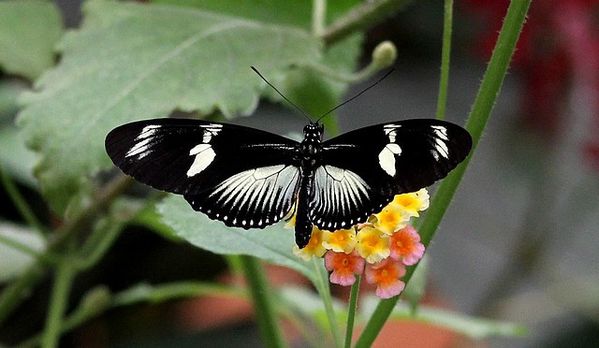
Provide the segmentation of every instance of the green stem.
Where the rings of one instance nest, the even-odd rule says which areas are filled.
[[[37,251],[29,246],[18,241],[12,239],[6,236],[0,234],[0,243],[1,243],[12,248],[30,256],[43,262],[46,264],[53,264],[58,262],[58,257],[53,253],[45,252],[47,253]]]
[[[242,261],[242,265],[246,280],[249,286],[251,297],[253,301],[259,328],[266,347],[282,347],[286,346],[279,325],[278,325],[274,307],[271,301],[272,295],[262,268],[258,260],[250,256],[244,255],[240,257]]]
[[[453,0],[445,0],[444,5],[444,15],[443,36],[442,47],[441,68],[441,72],[439,86],[439,92],[437,105],[436,118],[441,120],[445,118],[448,91],[451,45],[452,28],[453,8]]]
[[[324,306],[334,343],[335,347],[341,347],[341,336],[339,332],[339,327],[337,323],[335,312],[330,291],[328,274],[323,265],[323,260],[319,258],[313,258],[312,262],[317,275],[314,284],[319,294],[323,301]]]
[[[364,30],[384,19],[392,16],[411,0],[376,0],[363,3],[355,7],[345,15],[341,17],[329,26],[321,33],[320,37],[324,42],[328,46],[343,39],[352,33],[359,30]]]
[[[326,0],[313,0],[312,23],[312,33],[316,36],[320,36],[324,30],[325,25],[326,13]]]
[[[356,280],[354,284],[353,284],[351,288],[349,301],[348,306],[348,311],[345,341],[344,348],[350,348],[352,340],[354,324],[358,298],[361,280],[361,276],[356,276]]]
[[[88,207],[76,217],[68,222],[56,231],[56,238],[51,240],[45,253],[46,254],[52,253],[61,248],[69,236],[77,232],[82,230],[91,223],[98,214],[103,211],[127,188],[131,185],[133,181],[130,177],[120,176],[103,186],[99,191],[100,193],[89,207]],[[14,283],[5,288],[0,296],[0,326],[27,296],[31,288],[40,281],[46,270],[42,261],[37,261],[26,270],[22,276],[17,279]]]
[[[210,283],[191,281],[184,281],[180,282],[155,285],[141,284],[113,295],[103,286],[96,287],[85,294],[80,304],[62,321],[60,333],[64,334],[88,321],[100,315],[109,309],[141,303],[158,303],[176,299],[197,297],[202,295],[223,296],[234,298],[247,298],[246,294],[244,290],[234,288]],[[17,347],[35,347],[39,346],[42,339],[42,334],[37,334],[18,344]]]
[[[114,243],[120,234],[124,227],[124,224],[118,222],[111,219],[106,227],[107,228],[98,228],[94,230],[89,238],[89,240],[98,242],[95,245],[91,246],[87,243],[81,248],[81,252],[76,262],[77,269],[80,271],[86,270],[95,265],[105,254]]]
[[[445,212],[468,165],[473,152],[480,138],[501,88],[504,77],[506,73],[527,13],[531,0],[513,0],[510,4],[497,42],[465,127],[473,137],[473,150],[466,160],[460,165],[442,182],[433,199],[419,231],[424,245],[428,246]],[[371,317],[357,343],[356,347],[367,347],[372,344],[397,303],[399,296],[393,298],[380,301],[375,311]],[[407,284],[414,271],[415,267],[409,267],[404,280]]]
[[[46,237],[44,233],[46,230],[37,218],[33,212],[31,208],[19,191],[16,185],[10,176],[0,167],[0,177],[4,188],[20,214],[28,225],[35,229],[38,234],[39,234],[45,241]]]
[[[371,63],[364,68],[357,72],[353,73],[348,73],[332,69],[324,64],[311,63],[304,66],[316,72],[321,75],[325,76],[331,79],[339,82],[348,83],[355,83],[366,80],[372,76],[381,69],[371,61]]]
[[[0,297],[0,326],[2,326],[3,322],[7,319],[15,308],[27,297],[28,291],[32,284],[35,284],[44,274],[47,267],[40,262],[36,262],[31,266],[12,283],[5,288],[4,288]]]
[[[67,307],[69,295],[73,280],[76,274],[76,269],[68,256],[61,260],[56,269],[55,278],[49,305],[49,311],[47,317],[41,345],[44,348],[52,348],[58,346],[62,325],[63,317]]]

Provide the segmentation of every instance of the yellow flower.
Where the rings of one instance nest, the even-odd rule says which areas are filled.
[[[338,253],[342,252],[348,254],[352,252],[357,242],[355,232],[352,228],[347,230],[338,230],[334,232],[329,234],[327,239],[322,242],[323,247],[327,249]]]
[[[370,226],[366,226],[359,231],[357,235],[358,243],[356,249],[361,257],[363,257],[369,263],[376,263],[386,258],[390,255],[389,242],[389,237],[376,228]]]
[[[405,210],[399,205],[394,203],[394,200],[384,208],[380,213],[374,214],[375,219],[373,219],[373,226],[388,235],[394,234],[393,232],[406,226],[409,220],[410,216],[406,214]]]
[[[294,244],[293,250],[294,254],[299,257],[307,261],[308,261],[314,256],[318,257],[322,257],[326,251],[322,244],[323,240],[328,239],[331,232],[319,230],[316,226],[313,226],[311,237],[309,242],[304,248],[300,249]]]
[[[396,205],[402,208],[408,216],[413,217],[419,217],[419,212],[427,209],[429,205],[429,195],[427,190],[424,188],[416,192],[408,193],[397,195],[395,197],[391,204]]]
[[[296,214],[293,214],[286,222],[285,226],[283,226],[287,229],[293,229],[295,228],[296,220]]]

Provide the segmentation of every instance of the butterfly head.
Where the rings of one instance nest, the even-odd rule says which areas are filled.
[[[324,129],[324,125],[318,123],[310,122],[309,124],[304,127],[303,131],[304,139],[307,140],[314,142],[321,142],[323,138]]]

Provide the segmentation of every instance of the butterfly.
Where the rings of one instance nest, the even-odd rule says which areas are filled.
[[[303,128],[303,140],[299,142],[265,131],[237,125],[193,119],[162,118],[139,121],[122,125],[114,129],[107,135],[105,143],[106,151],[116,166],[139,181],[160,190],[182,195],[194,209],[229,226],[245,228],[264,228],[296,213],[295,240],[299,248],[305,247],[310,239],[313,225],[326,230],[346,229],[358,223],[365,222],[369,215],[379,211],[398,194],[417,191],[444,177],[469,155],[472,143],[471,137],[465,129],[449,122],[431,119],[414,119],[374,125],[354,130],[325,141],[323,125],[312,121]]]

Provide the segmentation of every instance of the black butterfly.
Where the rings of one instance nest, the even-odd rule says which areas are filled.
[[[295,237],[298,247],[303,248],[310,239],[313,224],[322,229],[331,230],[346,228],[366,220],[369,215],[378,211],[397,194],[416,191],[444,177],[468,155],[471,147],[471,137],[465,129],[448,122],[430,119],[407,120],[371,126],[355,130],[326,141],[322,141],[324,128],[319,122],[311,122],[303,128],[303,140],[299,142],[264,131],[236,125],[198,120],[163,118],[129,123],[116,128],[108,134],[105,142],[107,153],[119,168],[139,181],[158,189],[183,195],[193,208],[230,226],[249,228],[261,228],[277,222],[294,211],[296,215]]]

